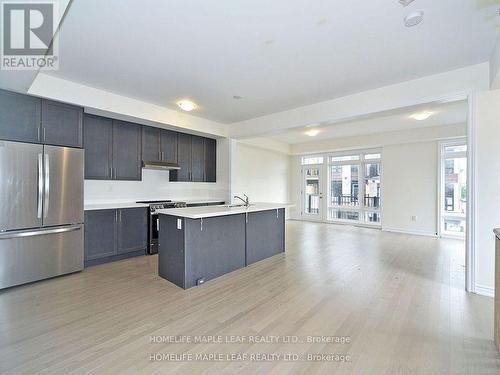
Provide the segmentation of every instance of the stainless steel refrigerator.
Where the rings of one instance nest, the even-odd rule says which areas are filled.
[[[4,141],[0,141],[0,289],[77,271],[82,270],[84,254],[83,245],[83,195],[84,161],[83,150],[72,148]]]

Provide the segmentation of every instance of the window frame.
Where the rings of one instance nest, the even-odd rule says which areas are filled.
[[[458,138],[460,139],[448,140],[439,142],[439,167],[438,190],[439,194],[438,201],[438,213],[437,211],[438,219],[438,236],[441,237],[463,239],[465,239],[467,231],[466,227],[463,234],[458,233],[446,232],[444,229],[444,221],[446,216],[446,211],[444,210],[445,196],[445,180],[446,164],[445,166],[446,159],[455,158],[466,158],[468,168],[469,150],[469,146],[466,138]],[[446,147],[455,146],[461,146],[466,145],[466,151],[456,151],[446,152]],[[449,217],[459,217],[467,222],[467,211],[464,215],[450,214]],[[466,210],[469,210],[469,202],[467,202]],[[471,172],[468,169],[467,174]]]
[[[325,221],[335,223],[344,223],[367,226],[382,227],[382,215],[381,215],[383,199],[382,197],[383,191],[382,180],[383,182],[383,158],[382,149],[377,148],[375,149],[368,149],[354,150],[339,152],[325,153],[327,170],[326,177],[327,190],[326,188],[327,197],[325,211]],[[358,166],[358,192],[357,196],[358,206],[345,206],[337,204],[332,204],[333,199],[331,195],[332,171],[332,166],[341,166],[345,165]],[[365,205],[365,193],[366,165],[380,163],[379,173],[380,185],[380,199],[378,207],[370,207]],[[330,211],[336,211],[357,212],[359,220],[339,219],[335,219],[331,218]],[[365,221],[366,215],[370,213],[375,213],[379,215],[379,221],[375,222]],[[358,159],[344,160],[331,160],[334,158],[346,157],[349,156],[358,156]],[[378,154],[379,158],[371,158],[367,159],[365,155],[375,155]]]

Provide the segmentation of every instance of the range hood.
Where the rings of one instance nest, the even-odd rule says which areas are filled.
[[[143,168],[147,169],[164,170],[177,170],[181,169],[178,164],[174,163],[167,162],[161,161],[143,161]]]

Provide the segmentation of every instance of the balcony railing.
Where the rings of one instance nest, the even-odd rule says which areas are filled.
[[[333,196],[331,200],[331,204],[335,206],[352,207],[357,207],[359,204],[359,200],[357,195],[336,195],[338,196]],[[364,207],[376,208],[380,208],[380,197],[364,196]]]

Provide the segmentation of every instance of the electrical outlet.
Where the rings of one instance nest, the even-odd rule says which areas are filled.
[[[412,215],[411,217],[411,221],[414,222],[416,222],[418,218],[416,215]]]

